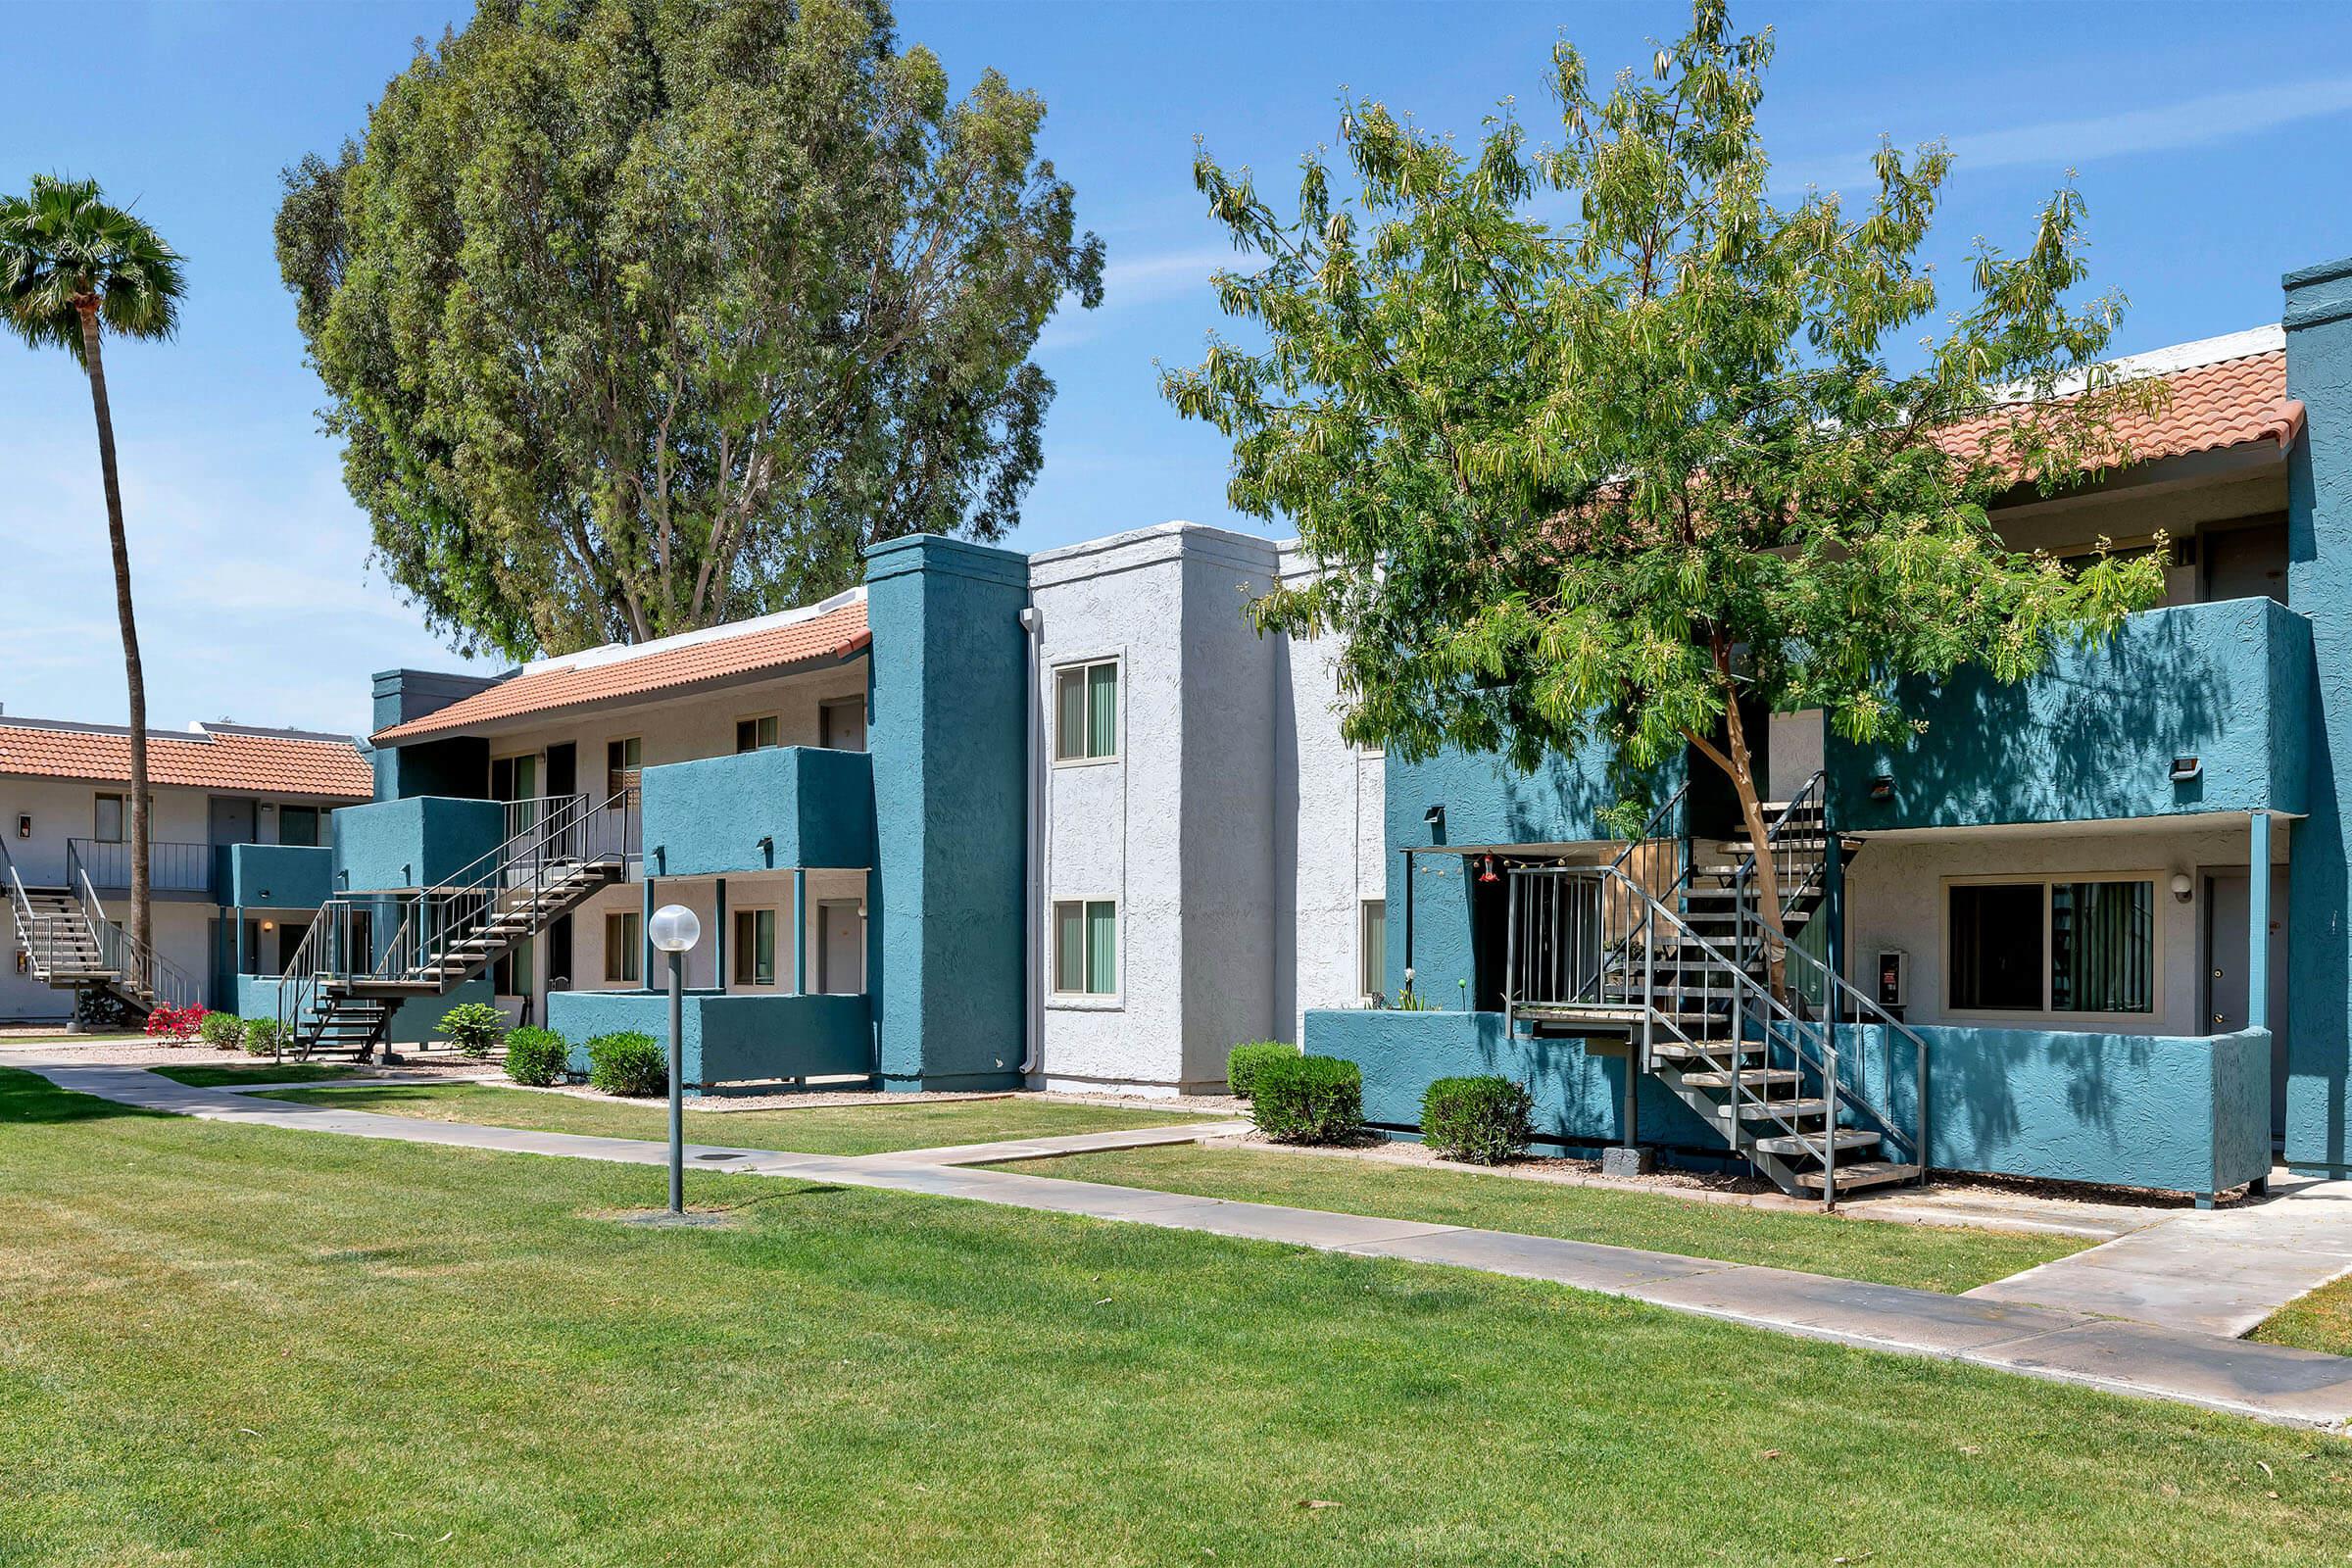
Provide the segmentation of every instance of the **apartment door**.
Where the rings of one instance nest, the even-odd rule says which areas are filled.
[[[573,916],[567,913],[557,918],[546,931],[547,953],[547,968],[546,989],[549,993],[571,990],[574,960]]]
[[[209,801],[209,843],[216,846],[254,843],[258,804],[251,798],[222,797],[215,795]]]
[[[866,722],[865,702],[862,696],[824,702],[820,708],[820,743],[823,748],[863,752],[866,748]]]
[[[2246,1026],[2249,996],[2248,954],[2249,878],[2245,871],[2211,872],[2204,878],[2205,1023],[2212,1033],[2228,1033]],[[2269,1026],[2273,1034],[2272,1118],[2274,1135],[2283,1135],[2286,1087],[2286,1044],[2287,961],[2284,913],[2289,880],[2286,867],[2273,867],[2269,1001]]]
[[[828,994],[858,994],[864,990],[864,936],[862,908],[857,900],[819,901],[817,907],[819,927],[817,991]]]

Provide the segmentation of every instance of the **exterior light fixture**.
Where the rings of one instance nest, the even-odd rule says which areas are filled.
[[[29,839],[32,835],[32,815],[26,811],[18,814],[17,823],[17,836],[23,839]]]
[[[2170,889],[2175,899],[2181,904],[2188,904],[2192,899],[2193,884],[2191,877],[2186,872],[2175,872],[2170,880]]]
[[[682,1041],[682,958],[698,943],[702,930],[698,916],[688,907],[673,904],[658,908],[646,923],[646,935],[655,948],[669,955],[668,980],[669,1013],[668,1065],[668,1108],[669,1163],[668,1205],[671,1215],[683,1215],[682,1172],[683,1166],[681,1049]]]
[[[270,932],[275,929],[274,921],[266,919],[260,923],[260,929],[265,932]]]
[[[1868,781],[1868,797],[1875,801],[1886,801],[1892,799],[1894,782],[1890,774],[1879,774],[1871,777]]]
[[[2202,770],[2200,759],[2195,756],[2182,756],[2172,759],[2169,778],[2176,783],[2191,782],[2200,778]]]
[[[1445,821],[1446,809],[1443,804],[1433,804],[1426,808],[1423,819],[1425,824],[1435,827],[1442,827]]]

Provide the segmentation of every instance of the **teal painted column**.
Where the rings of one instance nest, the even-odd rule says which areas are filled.
[[[878,1076],[889,1090],[1017,1088],[1024,1054],[1027,648],[1018,613],[1028,603],[1028,562],[1022,555],[932,536],[913,536],[879,545],[867,554],[870,722],[876,843],[869,907],[869,999],[875,1021]]]
[[[2248,921],[2249,932],[2247,1023],[2249,1028],[2268,1029],[2271,1025],[2268,1006],[2270,963],[2272,819],[2269,811],[2255,811],[2250,816]]]
[[[2305,818],[2295,827],[2288,930],[2291,973],[2285,1031],[2284,1152],[2287,1164],[2299,1173],[2352,1175],[2352,1146],[2347,1137],[2347,1092],[2352,1089],[2352,921],[2347,921],[2347,835],[2342,807],[2352,790],[2352,258],[2289,273],[2283,280],[2287,393],[2306,409],[2305,429],[2288,458],[2288,605],[2309,619],[2317,700],[2306,723],[2309,770]],[[2249,974],[2249,996],[2265,989],[2267,974]]]
[[[640,985],[647,990],[656,989],[656,951],[652,944],[650,935],[651,921],[657,906],[655,879],[649,876],[644,879],[642,886],[641,918],[641,947]]]
[[[726,900],[726,879],[719,876],[714,883],[714,919],[716,928],[714,936],[714,988],[722,994],[727,990],[729,972],[727,967],[729,929]]]
[[[806,956],[807,953],[807,873],[805,867],[795,867],[793,877],[792,920],[793,934],[793,994],[798,996],[807,994]]]

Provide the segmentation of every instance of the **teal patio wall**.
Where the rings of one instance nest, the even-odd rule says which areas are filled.
[[[1432,1080],[1447,1076],[1499,1074],[1526,1085],[1535,1101],[1533,1123],[1545,1145],[1584,1150],[1620,1142],[1627,1057],[1589,1053],[1582,1040],[1511,1037],[1499,1012],[1331,1009],[1306,1012],[1302,1045],[1306,1053],[1354,1060],[1363,1075],[1365,1116],[1374,1124],[1394,1130],[1417,1129],[1422,1097]],[[1642,1143],[1710,1158],[1726,1153],[1705,1123],[1653,1078],[1644,1078],[1638,1090],[1639,1134]]]
[[[880,545],[868,554],[868,618],[873,637],[869,668],[876,873],[869,883],[869,975],[883,1086],[893,1090],[1016,1087],[1024,1054],[1027,651],[1017,612],[1027,604],[1028,563],[1021,555],[930,536],[914,536]]]
[[[2313,693],[2311,623],[2287,607],[2263,597],[2184,606],[2133,613],[2103,643],[2079,646],[2063,638],[2041,672],[2008,686],[1972,667],[1936,683],[1921,678],[1900,682],[1898,698],[1906,714],[1927,726],[1906,746],[1857,746],[1830,734],[1824,748],[1833,821],[1853,830],[2121,819],[2198,812],[2305,809]],[[2186,783],[2170,779],[2172,760],[2196,756],[2202,774]],[[1892,779],[1891,798],[1873,801],[1868,786],[1875,775]]]
[[[225,907],[316,909],[326,901],[332,885],[333,852],[327,847],[240,844],[216,848],[214,902]]]
[[[642,775],[642,840],[650,874],[667,876],[722,874],[785,867],[870,867],[875,861],[874,769],[870,754],[793,746],[648,767]]]
[[[2270,1037],[2262,1030],[2195,1038],[1937,1027],[1920,1029],[1930,1048],[1930,1149],[1937,1169],[2214,1194],[2261,1178],[2269,1170]],[[1588,1054],[1581,1041],[1510,1038],[1499,1013],[1330,1010],[1306,1014],[1305,1050],[1356,1061],[1363,1073],[1366,1118],[1387,1127],[1417,1128],[1421,1094],[1438,1077],[1495,1072],[1529,1086],[1539,1136],[1573,1147],[1617,1143],[1626,1060]],[[1873,1027],[1840,1031],[1840,1073],[1905,1133],[1916,1124],[1916,1053],[1908,1041]],[[1706,1123],[1647,1078],[1639,1093],[1642,1143],[1720,1157],[1723,1146]]]
[[[2312,758],[2307,816],[2288,831],[2293,872],[2287,924],[2290,971],[2284,1097],[2284,1153],[2291,1169],[2341,1177],[2352,1170],[2352,916],[2347,875],[2352,844],[2344,818],[2345,796],[2352,791],[2352,259],[2291,272],[2283,279],[2287,395],[2306,409],[2304,432],[2288,456],[2288,603],[2311,618],[2316,688],[2323,696],[2308,732]]]
[[[375,748],[370,754],[375,798],[380,801],[431,795],[466,797],[481,795],[487,786],[488,741],[479,738],[455,736],[406,745]],[[371,734],[422,716],[497,683],[500,678],[409,669],[378,670],[372,677]]]
[[[2214,1194],[2268,1175],[2272,1155],[2270,1123],[2271,1036],[2259,1028],[2207,1038],[1928,1025],[1915,1030],[1928,1044],[1930,1159],[1935,1168]],[[1840,1073],[1904,1130],[1914,1126],[1917,1102],[1917,1050],[1893,1031],[1868,1026],[1840,1032]]]
[[[445,996],[404,999],[394,1012],[387,1038],[392,1045],[421,1045],[441,1038],[439,1022],[445,1013],[463,1004],[495,1002],[487,979],[464,982]],[[276,976],[236,976],[236,1011],[241,1018],[276,1017],[281,979]]]
[[[334,893],[353,893],[443,885],[497,848],[504,833],[505,809],[501,802],[429,796],[381,802],[339,809],[332,813]]]
[[[733,1084],[816,1077],[870,1076],[873,1071],[873,1033],[867,997],[859,995],[727,995],[700,991],[682,997],[680,1075],[685,1086],[698,1093]],[[558,992],[548,998],[548,1026],[571,1045],[570,1070],[583,1075],[588,1070],[587,1040],[612,1032],[640,1031],[662,1042],[668,1034],[667,993],[641,992]]]
[[[1451,856],[1414,856],[1409,875],[1401,850],[1412,847],[1578,843],[1610,838],[1599,814],[1623,798],[1604,754],[1594,749],[1575,757],[1557,756],[1534,772],[1518,770],[1496,754],[1446,751],[1414,763],[1392,759],[1386,774],[1384,823],[1389,868],[1384,993],[1393,996],[1402,990],[1406,956],[1405,899],[1412,900],[1411,942],[1416,991],[1441,1006],[1465,1000],[1465,982],[1473,982],[1471,889],[1464,859]],[[1652,801],[1665,800],[1685,776],[1680,764],[1663,770],[1646,786]],[[1433,805],[1446,808],[1442,826],[1424,821]]]

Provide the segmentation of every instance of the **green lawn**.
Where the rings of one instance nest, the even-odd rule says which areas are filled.
[[[875,1103],[687,1115],[687,1136],[692,1141],[808,1153],[854,1155],[1011,1139],[1186,1124],[1210,1119],[1170,1110],[1139,1110],[1025,1096],[970,1101],[897,1103],[876,1095]],[[604,1136],[666,1139],[666,1110],[661,1102],[625,1103],[472,1084],[440,1084],[275,1093],[266,1098],[442,1120]]]
[[[1445,1169],[1259,1150],[1190,1147],[1067,1156],[1002,1167],[1116,1185],[1523,1233],[1759,1264],[1955,1294],[2081,1250],[2089,1243],[2070,1238],[1857,1220]]]
[[[2263,1342],[2340,1354],[2352,1354],[2352,1277],[2331,1283],[2289,1303],[2258,1327],[2250,1337]]]
[[[148,1116],[0,1073],[0,1179],[10,1193],[0,1273],[0,1559],[18,1568],[93,1564],[390,1565],[901,1564],[1422,1563],[2068,1564],[2339,1561],[2352,1524],[2352,1444],[2205,1412],[1788,1338],[1526,1281],[910,1196],[695,1172],[690,1200],[733,1211],[730,1230],[645,1231],[596,1216],[656,1199],[658,1171]]]
[[[296,1083],[329,1081],[351,1077],[356,1069],[348,1066],[308,1063],[282,1063],[265,1060],[245,1062],[227,1062],[189,1066],[168,1065],[150,1069],[159,1075],[190,1087],[218,1087],[248,1083]]]

